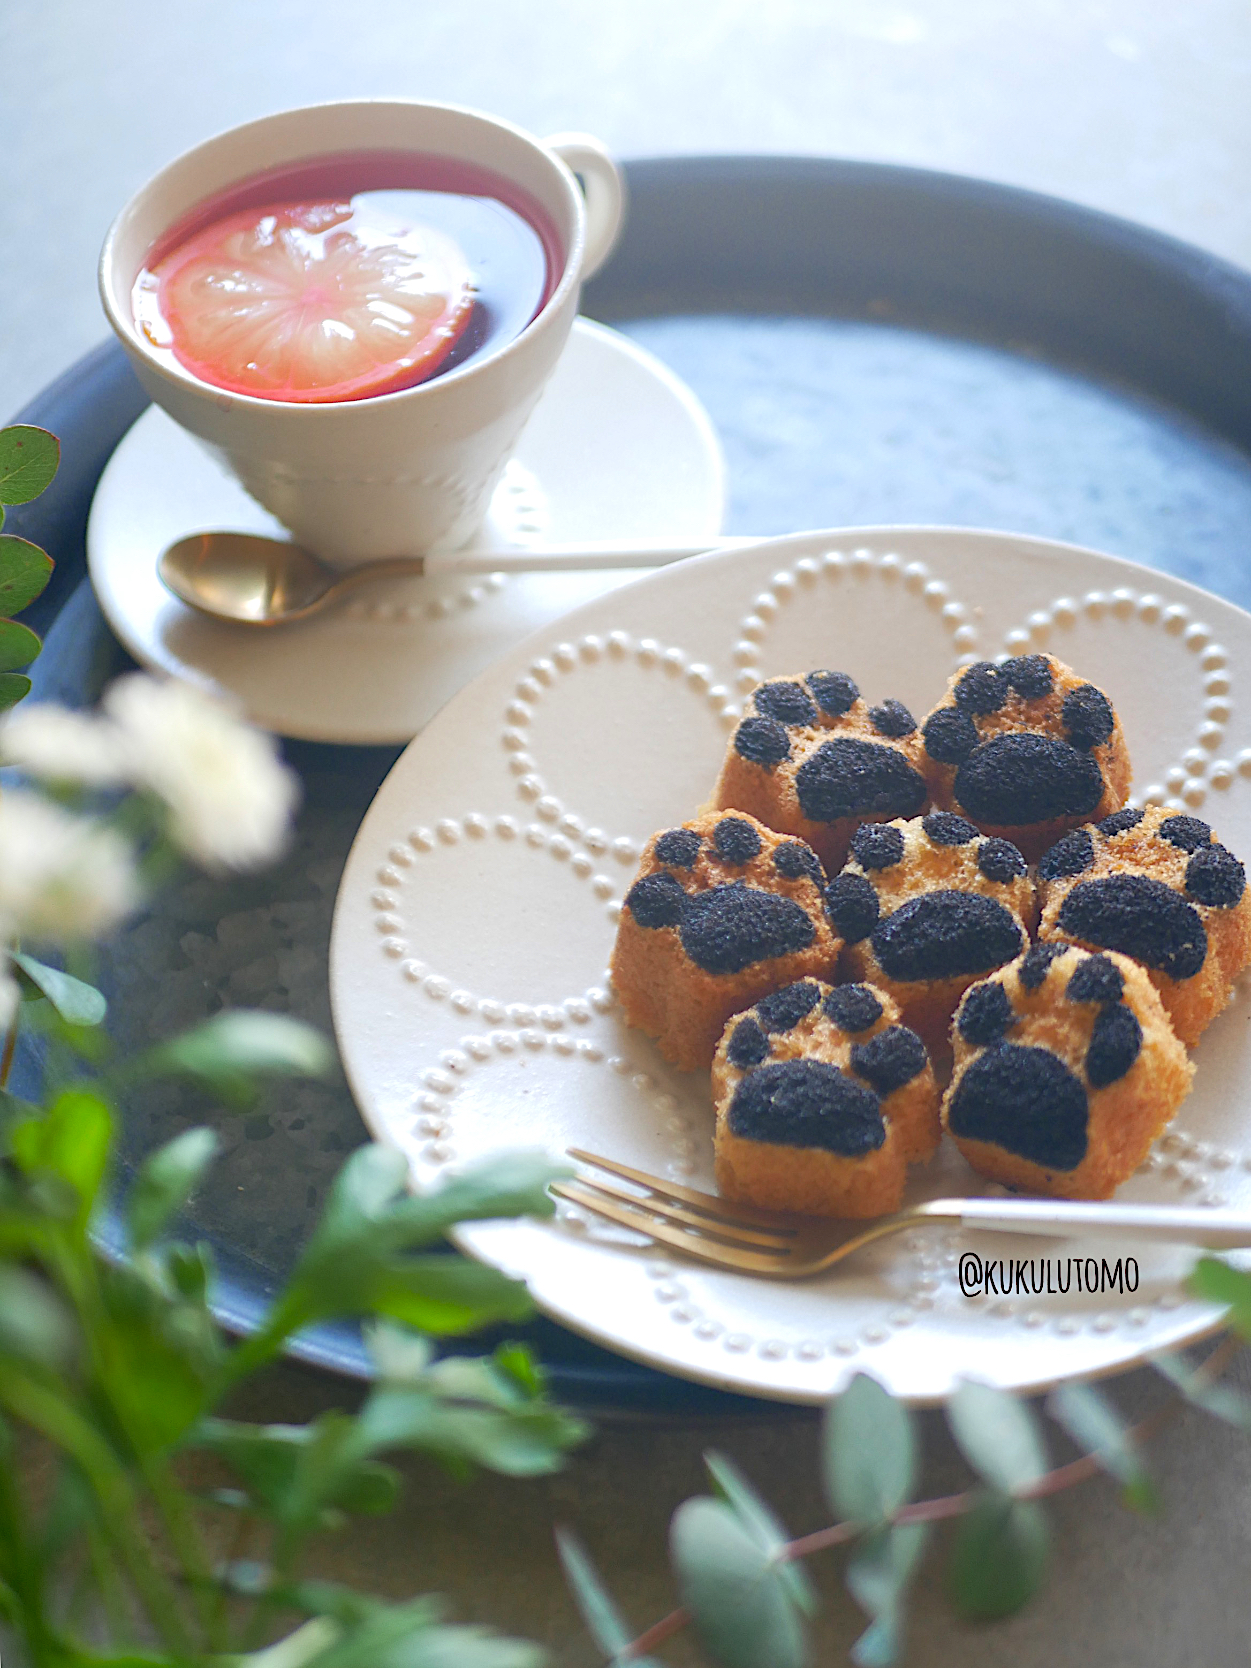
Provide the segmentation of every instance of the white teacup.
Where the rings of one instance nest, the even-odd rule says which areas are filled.
[[[562,352],[576,315],[581,282],[607,258],[625,210],[623,183],[606,149],[587,135],[562,135],[543,142],[503,121],[459,107],[415,101],[370,100],[323,104],[280,113],[225,132],[177,158],[134,195],[111,226],[102,250],[99,279],[104,308],[146,391],[172,418],[222,456],[249,492],[307,547],[338,567],[378,558],[456,549],[470,538],[482,521],[506,461]],[[134,321],[131,292],[153,244],[199,203],[264,170],[336,152],[407,150],[486,167],[533,198],[555,226],[564,262],[548,299],[534,319],[511,341],[431,380],[397,392],[335,403],[291,403],[226,392],[197,378],[151,344]]]

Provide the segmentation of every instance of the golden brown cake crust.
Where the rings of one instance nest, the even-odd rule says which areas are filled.
[[[1137,1169],[1189,1090],[1193,1068],[1145,971],[1126,956],[1041,943],[1024,957],[967,991],[954,1027],[955,1072],[943,1102],[942,1120],[968,1162],[982,1175],[1022,1191],[1070,1198],[1105,1199]]]
[[[853,839],[851,859],[828,893],[834,923],[846,942],[840,965],[843,976],[864,980],[889,993],[902,1011],[903,1020],[920,1034],[937,1065],[945,1069],[950,1057],[948,1038],[952,1015],[966,988],[992,970],[1015,958],[1026,948],[1037,917],[1035,889],[1023,857],[1010,841],[980,835],[974,825],[951,813],[937,812],[921,818],[862,828]]]
[[[725,1196],[767,1208],[834,1216],[869,1217],[898,1209],[909,1162],[929,1159],[939,1141],[938,1090],[922,1044],[915,1033],[900,1025],[898,1007],[885,992],[863,985],[834,988],[818,981],[799,981],[728,1021],[712,1066],[712,1090],[716,1110],[715,1157],[717,1184]],[[814,1068],[847,1094],[852,1116],[881,1117],[881,1143],[851,1157],[825,1146],[766,1139],[776,1131],[766,1123],[763,1134],[751,1134],[753,1119],[776,1118],[775,1105],[786,1106],[788,1087],[776,1068]],[[782,1097],[752,1106],[735,1096],[749,1078],[761,1087],[760,1071],[774,1071]],[[802,1095],[803,1084],[788,1088]]]
[[[843,863],[852,833],[863,821],[913,815],[924,808],[928,798],[920,736],[910,711],[893,699],[871,708],[847,674],[819,671],[762,682],[747,699],[744,716],[731,740],[711,802],[717,807],[744,810],[771,828],[794,835],[812,845],[831,874]]]
[[[1251,903],[1242,864],[1215,840],[1207,823],[1159,806],[1140,812],[1128,809],[1092,828],[1072,834],[1044,855],[1039,870],[1043,904],[1040,937],[1122,951],[1144,964],[1181,1041],[1192,1047],[1230,999],[1234,978],[1251,963]]]
[[[922,721],[923,763],[935,805],[964,815],[985,833],[1009,838],[1032,863],[1067,830],[1112,813],[1124,805],[1131,781],[1130,761],[1121,723],[1106,695],[1051,655],[1028,655],[998,665],[984,661],[954,674],[944,698]]]
[[[809,847],[738,813],[713,812],[655,835],[646,845],[635,881],[626,896],[611,962],[612,982],[628,1023],[655,1038],[663,1056],[682,1069],[707,1068],[727,1018],[772,991],[803,977],[831,975],[841,946],[824,909],[822,867]]]

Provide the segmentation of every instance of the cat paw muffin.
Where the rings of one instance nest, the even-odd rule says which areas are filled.
[[[843,864],[852,832],[864,821],[913,816],[925,807],[928,798],[919,733],[910,711],[895,699],[870,708],[851,678],[840,672],[814,671],[801,678],[769,680],[755,688],[729,746],[713,797],[713,805],[745,811],[769,827],[802,838],[815,849],[831,873]]]
[[[1214,838],[1208,823],[1154,806],[1144,811],[1130,807],[1062,839],[1043,855],[1039,865],[1042,911],[1040,937],[1122,952],[1145,967],[1182,1042],[1193,1047],[1208,1024],[1227,1005],[1235,976],[1251,964],[1251,903],[1243,864]]]
[[[984,836],[965,819],[948,812],[931,812],[925,818],[862,826],[853,837],[848,865],[827,888],[827,908],[843,941],[842,973],[886,991],[938,1061],[946,1062],[950,1019],[964,991],[979,977],[1017,958],[1027,947],[1036,916],[1035,890],[1022,854],[1009,840]]]
[[[727,1019],[770,992],[804,977],[830,975],[841,947],[824,909],[822,865],[809,846],[768,829],[750,817],[717,812],[655,835],[644,850],[638,876],[625,897],[611,964],[612,982],[628,1022],[655,1038],[664,1057],[683,1069],[707,1068]]]
[[[957,672],[942,703],[926,716],[922,726],[924,765],[935,805],[963,814],[984,833],[1010,838],[1032,863],[1067,830],[1121,809],[1128,792],[1132,771],[1120,722],[1107,696],[1052,656],[1035,654],[995,663],[981,662]]]
[[[1193,1068],[1145,971],[1127,957],[1041,942],[1014,964],[967,991],[957,1015],[954,1035],[955,1073],[943,1102],[942,1120],[969,1164],[982,1175],[1022,1191],[1076,1199],[1105,1199],[1134,1172],[1189,1090]]]
[[[847,1217],[873,1216],[899,1209],[908,1163],[931,1157],[939,1139],[938,1092],[924,1046],[915,1032],[898,1023],[899,1010],[887,994],[862,984],[834,987],[807,979],[777,991],[728,1022],[713,1061],[712,1086],[717,1119],[714,1141],[717,1186],[725,1196],[766,1208]]]

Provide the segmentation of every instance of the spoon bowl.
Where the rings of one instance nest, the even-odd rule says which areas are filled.
[[[229,532],[205,532],[180,539],[163,551],[158,562],[159,575],[168,589],[185,604],[221,619],[256,625],[274,625],[303,617],[322,604],[340,576],[299,545],[263,536]]]

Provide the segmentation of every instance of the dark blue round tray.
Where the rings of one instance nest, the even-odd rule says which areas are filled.
[[[717,421],[731,466],[730,531],[780,533],[818,526],[895,523],[982,525],[1063,538],[1130,556],[1251,604],[1251,275],[1150,231],[1064,203],[994,185],[913,170],[809,158],[658,159],[627,165],[632,213],[619,252],[585,292],[584,310],[629,331],[690,381]],[[305,955],[328,935],[334,879],[358,823],[397,751],[290,745],[286,752],[306,782],[296,855],[276,873],[226,887],[191,879],[127,934],[107,967],[115,1026],[126,1045],[159,1033],[172,942],[193,959],[272,898],[275,954]],[[224,1159],[181,1226],[214,1246],[221,1270],[215,1302],[224,1323],[243,1332],[255,1326],[314,1218],[332,1174],[364,1131],[342,1085],[284,1087],[250,1118],[221,1121]],[[55,579],[29,618],[48,638],[35,678],[39,696],[83,704],[127,662],[103,625],[84,575],[84,528],[95,484],[114,447],[147,403],[117,346],[110,342],[85,357],[19,415],[61,436],[63,467],[52,489],[9,523],[57,557]],[[562,1399],[604,1413],[761,1412],[761,1403],[718,1393],[624,1361],[543,1319],[526,1330]],[[202,1111],[167,1089],[127,1108],[125,1167]],[[352,1377],[368,1372],[358,1333],[329,1325],[302,1336],[294,1353],[307,1362]],[[293,1008],[325,1023],[325,990],[306,987]]]

